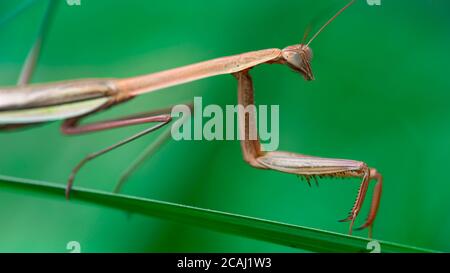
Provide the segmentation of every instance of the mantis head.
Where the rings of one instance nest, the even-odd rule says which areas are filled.
[[[309,81],[314,80],[314,76],[310,65],[312,58],[313,54],[311,48],[307,45],[300,44],[298,45],[288,46],[282,50],[282,56],[288,66],[295,71],[300,73],[304,76],[305,80]]]
[[[309,41],[305,44],[299,44],[287,47],[282,50],[282,58],[291,69],[302,74],[305,80],[309,81],[314,80],[314,76],[311,67],[311,62],[313,55],[312,50],[309,46],[312,41],[337,17],[345,10],[355,2],[355,0],[352,0],[345,6],[341,9],[320,28]]]

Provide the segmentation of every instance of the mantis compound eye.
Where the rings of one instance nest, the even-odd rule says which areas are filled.
[[[311,62],[311,61],[313,57],[313,53],[311,48],[307,46],[303,46],[302,49],[306,59],[309,61],[307,62]]]

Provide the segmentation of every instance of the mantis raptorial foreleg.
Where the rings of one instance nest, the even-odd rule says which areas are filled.
[[[382,184],[382,179],[380,174],[374,169],[370,168],[363,162],[351,160],[323,158],[310,156],[288,152],[277,151],[271,152],[265,152],[261,150],[261,146],[259,140],[252,140],[248,137],[257,130],[256,125],[256,121],[251,121],[250,118],[255,116],[248,112],[239,112],[239,128],[244,136],[241,145],[244,160],[252,166],[261,169],[269,169],[303,176],[307,179],[319,177],[363,177],[355,203],[347,218],[341,221],[350,221],[350,235],[352,232],[353,224],[361,208],[371,179],[377,179],[377,184],[374,191],[372,204],[367,220],[360,228],[369,227],[369,236],[371,236],[371,227],[376,215],[379,203]],[[234,74],[238,81],[238,103],[243,106],[254,105],[254,100],[253,83],[248,70]]]

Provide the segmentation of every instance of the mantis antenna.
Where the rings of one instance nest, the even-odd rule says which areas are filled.
[[[341,9],[331,18],[319,29],[309,41],[306,45],[306,46],[310,46],[309,45],[322,31],[333,21],[344,11],[353,4],[356,0],[352,0],[345,6]]]

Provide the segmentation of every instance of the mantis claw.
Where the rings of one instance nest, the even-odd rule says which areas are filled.
[[[363,224],[359,227],[355,229],[357,230],[361,230],[365,228],[369,228],[369,237],[372,237],[372,230],[374,221],[377,214],[378,209],[380,201],[382,189],[382,181],[383,179],[380,173],[375,169],[370,169],[370,178],[372,179],[376,179],[376,184],[374,188],[374,194],[373,192],[372,202],[368,216],[364,224]]]
[[[361,230],[367,228],[369,229],[369,238],[372,238],[372,233],[373,225],[377,212],[379,205],[381,195],[382,185],[382,176],[378,173],[376,169],[371,168],[368,171],[367,179],[364,179],[362,183],[354,206],[351,211],[349,215],[346,219],[340,220],[340,222],[346,222],[352,220],[350,231],[350,235],[352,231],[353,222],[359,212],[360,209],[364,200],[365,194],[368,188],[368,184],[372,179],[376,179],[376,183],[372,199],[372,202],[368,216],[365,222],[360,226],[354,229],[357,230]],[[362,191],[366,191],[363,193],[362,195]]]
[[[353,218],[350,214],[348,217],[344,219],[338,220],[338,222],[347,222],[352,220]]]

